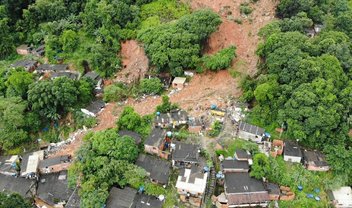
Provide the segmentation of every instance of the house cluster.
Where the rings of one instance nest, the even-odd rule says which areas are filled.
[[[199,145],[178,141],[174,138],[174,134],[169,130],[175,130],[182,126],[187,125],[188,121],[188,116],[186,112],[181,110],[177,110],[165,114],[157,113],[154,122],[154,126],[150,134],[146,139],[144,143],[144,153],[140,154],[135,164],[146,171],[149,178],[152,183],[159,185],[165,188],[170,185],[169,177],[172,168],[178,170],[179,172],[175,186],[182,202],[190,204],[196,207],[200,207],[204,202],[204,197],[209,176],[209,168],[206,168],[205,161],[200,155],[200,149]],[[109,198],[107,202],[107,207],[115,208],[124,207],[161,207],[165,196],[160,196],[157,198],[143,194],[143,186],[138,191],[127,187],[123,189],[113,188],[110,192]],[[141,137],[136,133],[128,131],[120,131],[118,134],[122,136],[127,135],[135,139],[138,145],[141,141]],[[142,206],[135,204],[144,204]]]
[[[220,184],[223,184],[224,188],[224,192],[219,195],[213,199],[217,207],[225,208],[232,207],[248,207],[252,206],[265,207],[267,206],[270,200],[270,194],[265,184],[261,181],[254,178],[250,177],[250,169],[252,162],[252,158],[251,154],[247,151],[239,149],[238,151],[237,149],[233,158],[227,158],[221,161],[221,170],[216,176]]]
[[[45,158],[45,152],[42,150],[34,152],[28,153],[21,156],[14,155],[12,156],[0,156],[0,191],[8,193],[17,193],[26,198],[34,199],[37,207],[42,208],[60,207],[79,208],[79,198],[77,190],[68,187],[67,174],[67,170],[71,162],[71,157],[68,155],[59,156],[50,158]]]

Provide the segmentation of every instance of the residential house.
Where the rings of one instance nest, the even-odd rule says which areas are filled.
[[[328,195],[332,205],[336,208],[351,208],[352,206],[352,191],[351,187],[347,186],[345,187],[341,187],[338,189],[332,191],[328,191]]]
[[[291,162],[300,163],[302,159],[302,153],[300,147],[295,143],[291,141],[286,141],[284,144],[284,160],[287,161]]]
[[[49,73],[56,72],[63,72],[68,70],[69,68],[70,67],[66,64],[42,64],[38,66],[35,71],[36,73],[41,74],[51,72]]]
[[[121,189],[114,187],[110,190],[109,196],[107,200],[106,207],[109,208],[131,208],[134,202],[134,200],[136,196],[137,191],[136,190],[129,187],[125,187],[124,189]]]
[[[11,65],[12,68],[23,68],[27,71],[29,72],[33,72],[36,68],[38,66],[38,62],[33,60],[21,60],[19,61],[18,61],[12,64]]]
[[[188,166],[193,164],[197,164],[199,161],[199,157],[200,147],[197,145],[193,144],[189,144],[181,142],[176,142],[171,145],[172,153],[172,165],[177,167],[181,167]]]
[[[142,136],[139,134],[135,132],[127,130],[122,130],[117,133],[121,136],[128,136],[134,139],[136,144],[139,145],[142,141]]]
[[[163,202],[159,200],[159,199],[154,196],[147,195],[143,194],[137,194],[134,199],[134,201],[132,207],[133,208],[162,208]]]
[[[93,101],[85,108],[80,110],[84,113],[89,116],[95,117],[103,110],[105,106],[105,102],[103,100],[99,99]]]
[[[280,188],[278,184],[270,183],[266,183],[265,186],[266,190],[267,190],[269,195],[269,199],[272,201],[276,201],[279,200],[281,191],[280,192]]]
[[[80,76],[81,75],[77,72],[69,71],[60,71],[58,72],[52,72],[51,75],[51,79],[54,79],[60,77],[66,77],[73,80],[78,80]]]
[[[39,46],[37,47],[39,48],[33,49],[31,50],[31,54],[35,55],[36,56],[40,57],[44,56],[45,52],[45,46],[44,44]]]
[[[45,174],[58,172],[62,171],[67,170],[70,164],[71,160],[71,156],[69,155],[62,155],[64,156],[59,156],[42,160],[39,164],[39,171],[41,174]]]
[[[20,45],[20,46],[16,48],[16,50],[17,54],[22,55],[28,55],[31,51],[31,47],[30,47],[27,45]]]
[[[202,130],[205,125],[204,125],[200,119],[197,119],[192,117],[188,119],[188,130],[190,133],[194,133],[197,134],[201,133]]]
[[[303,153],[304,164],[307,169],[313,171],[328,171],[330,168],[327,162],[326,163],[325,155],[318,151],[316,151],[304,150]]]
[[[241,161],[233,159],[225,159],[221,164],[221,168],[223,173],[238,172],[249,172],[249,166],[248,161]]]
[[[264,129],[257,126],[252,125],[241,121],[239,124],[238,131],[238,137],[242,139],[248,140],[259,143],[260,142],[262,142],[262,139],[265,132]]]
[[[234,155],[236,160],[243,161],[248,161],[249,165],[252,165],[252,156],[249,151],[247,151],[242,149],[238,149],[236,150]]]
[[[150,155],[140,154],[136,162],[136,165],[146,170],[152,182],[163,185],[166,185],[168,182],[170,171],[170,163],[164,160],[155,157]]]
[[[225,193],[225,197],[218,197],[219,203],[225,205],[229,207],[252,207],[256,206],[267,207],[269,200],[269,195],[262,182],[256,179],[250,177],[249,173],[225,173],[225,182],[224,187]]]
[[[38,183],[37,192],[35,200],[37,207],[43,208],[45,207],[49,208],[54,207],[64,208],[67,203],[76,190],[68,188],[67,171],[61,171],[61,172],[42,175]]]
[[[20,195],[25,198],[32,198],[36,193],[36,181],[18,177],[9,176],[0,174],[0,192],[14,193],[18,193]]]
[[[144,144],[144,149],[146,153],[157,155],[162,158],[167,159],[168,159],[170,154],[169,147],[170,143],[171,145],[171,138],[168,138],[166,135],[166,131],[160,128],[154,128],[151,133],[146,140]]]
[[[175,77],[173,81],[172,82],[172,87],[177,89],[182,90],[184,87],[186,82],[186,78],[184,77]]]
[[[11,156],[0,156],[0,174],[12,176],[17,176],[19,173],[19,168],[17,164],[18,162],[19,164],[19,159],[18,155],[15,155]]]
[[[44,151],[42,150],[34,152],[25,154],[22,158],[21,165],[21,169],[20,176],[33,179],[31,178],[36,178],[39,176],[38,173],[38,169],[40,161],[44,159]]]
[[[169,113],[157,113],[157,115],[154,120],[154,123],[155,127],[168,128],[174,128],[178,127],[182,125],[186,125],[188,121],[188,115],[186,111],[180,110],[176,110]]]
[[[103,91],[103,79],[94,71],[92,71],[87,73],[82,77],[87,78],[88,78],[96,82],[95,91],[96,94],[102,93]]]
[[[191,204],[195,206],[200,207],[202,203],[202,199],[204,195],[206,189],[207,183],[208,173],[203,171],[201,167],[197,167],[196,165],[193,165],[189,168],[184,168],[180,170],[180,173],[178,177],[176,185],[177,191],[180,196],[181,201],[190,203]]]

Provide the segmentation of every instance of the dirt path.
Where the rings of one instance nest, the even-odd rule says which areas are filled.
[[[245,74],[252,75],[256,73],[256,66],[258,58],[255,54],[259,40],[257,34],[261,28],[274,19],[275,9],[277,2],[276,0],[260,0],[256,3],[252,5],[253,11],[247,18],[240,15],[240,3],[249,2],[248,0],[223,0],[219,1],[213,0],[185,0],[190,4],[192,9],[195,10],[205,8],[210,8],[221,15],[223,22],[220,26],[217,32],[212,34],[209,39],[204,52],[210,54],[234,44],[237,48],[237,58],[233,65],[234,68]],[[235,22],[236,18],[238,20],[242,20],[242,25]]]

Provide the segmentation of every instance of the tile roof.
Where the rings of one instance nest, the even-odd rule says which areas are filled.
[[[109,196],[107,200],[107,208],[130,208],[132,205],[137,192],[136,190],[129,187],[125,187],[124,189],[121,189],[114,187],[110,190]]]
[[[228,159],[224,160],[221,164],[222,168],[225,169],[244,169],[249,170],[249,166],[248,161],[242,161],[231,159]]]
[[[160,128],[154,128],[147,139],[146,138],[145,145],[154,146],[159,146],[161,142],[165,137],[166,133],[166,131]]]
[[[24,197],[30,197],[31,195],[31,188],[34,187],[35,187],[36,181],[18,177],[16,178],[12,176],[7,176],[0,174],[0,192],[4,191],[12,193],[17,193]]]
[[[39,168],[44,168],[59,164],[64,163],[66,163],[70,161],[70,155],[62,155],[64,156],[59,156],[52,158],[50,158],[40,161],[39,166]]]
[[[285,141],[284,150],[284,155],[289,156],[302,157],[302,153],[300,147],[298,145],[291,141]]]
[[[199,146],[194,144],[190,144],[179,142],[174,142],[175,146],[175,148],[173,151],[172,156],[172,160],[178,161],[189,162],[198,162],[199,152]]]
[[[236,158],[239,159],[251,159],[252,157],[250,153],[245,150],[241,149],[237,149],[235,152]]]
[[[262,182],[256,179],[250,177],[249,173],[225,173],[225,188],[229,205],[235,205],[248,204],[261,203],[269,201],[269,196],[267,191],[266,191]]]
[[[140,144],[142,140],[142,136],[139,134],[135,132],[127,130],[122,130],[117,133],[121,136],[128,136],[134,139],[136,144]]]
[[[60,171],[62,172],[42,175],[39,182],[38,183],[37,193],[37,197],[44,201],[50,205],[54,205],[58,203],[59,202],[67,202],[74,190],[73,189],[69,189],[68,185],[67,176],[67,171]]]
[[[316,151],[304,150],[303,153],[304,159],[308,164],[313,165],[320,167],[324,166],[328,166],[328,163],[326,162],[325,155],[318,151]]]
[[[103,100],[99,99],[98,99],[94,101],[89,104],[86,108],[86,110],[87,110],[92,113],[96,114],[100,112],[105,106],[105,102]]]
[[[170,163],[166,161],[149,155],[141,154],[140,154],[136,162],[136,164],[144,169],[149,173],[150,173],[150,178],[157,181],[162,184],[167,184],[168,182],[170,171]]]
[[[134,202],[132,208],[162,208],[163,202],[161,201],[157,198],[153,196],[142,194],[137,194],[134,199]]]
[[[264,134],[265,130],[264,129],[257,126],[252,125],[241,121],[239,125],[239,130],[253,134],[257,135],[261,135]]]

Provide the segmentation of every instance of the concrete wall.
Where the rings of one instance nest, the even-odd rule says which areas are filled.
[[[255,142],[261,142],[262,138],[262,136],[257,135],[253,134],[240,130],[239,129],[238,137],[242,139],[249,140]]]
[[[290,156],[284,155],[284,160],[290,162],[300,163],[302,158],[300,157]]]

